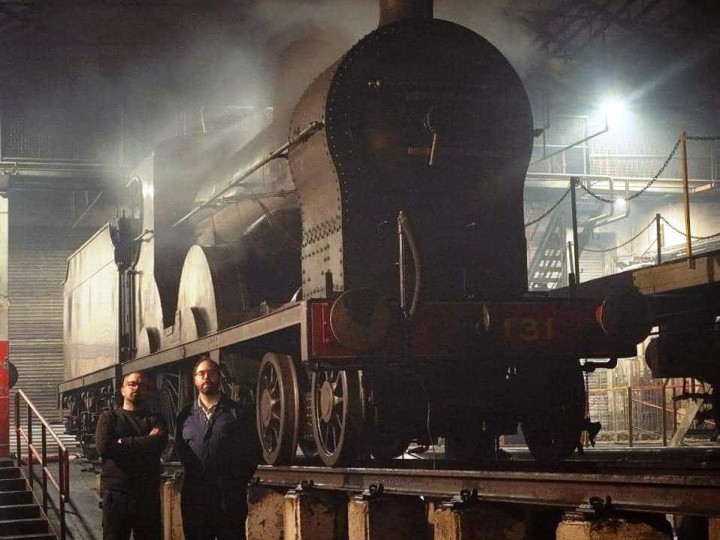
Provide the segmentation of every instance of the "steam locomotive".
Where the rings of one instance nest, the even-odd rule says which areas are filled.
[[[587,423],[581,359],[612,359],[635,354],[635,345],[648,332],[632,299],[552,298],[528,294],[523,213],[523,186],[534,137],[531,110],[523,84],[506,58],[488,41],[463,26],[432,18],[432,1],[381,0],[381,24],[311,83],[293,110],[278,110],[265,130],[233,152],[203,134],[167,141],[129,175],[130,202],[120,218],[102,228],[69,259],[65,291],[65,379],[59,389],[69,428],[91,447],[95,418],[114,398],[123,374],[144,369],[156,376],[162,409],[169,421],[193,397],[190,370],[196,357],[209,353],[223,368],[228,390],[255,409],[258,436],[268,465],[292,462],[298,449],[332,467],[369,455],[383,459],[401,455],[412,440],[425,447],[443,436],[448,456],[469,458],[493,455],[498,435],[516,432],[520,423],[533,456],[540,460],[560,460],[572,454]]]

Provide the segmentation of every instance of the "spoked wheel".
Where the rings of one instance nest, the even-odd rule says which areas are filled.
[[[256,425],[263,453],[263,458],[267,464],[274,465],[289,463],[294,457],[298,440],[299,392],[296,372],[291,356],[267,353],[261,362],[257,384]]]
[[[578,446],[583,428],[585,415],[585,391],[583,373],[579,370],[548,371],[534,378],[535,387],[531,393],[535,396],[533,408],[523,417],[522,428],[529,449],[534,458],[540,462],[557,462],[570,457]]]
[[[332,370],[323,370],[312,374],[312,412],[313,432],[319,455],[325,465],[332,467],[345,464],[357,457],[362,423],[362,408],[359,377],[356,371]]]
[[[175,460],[177,456],[175,450],[175,438],[178,414],[180,409],[180,378],[178,373],[163,373],[159,379],[160,393],[160,408],[163,416],[166,420],[168,433],[168,443],[161,457],[167,461]]]

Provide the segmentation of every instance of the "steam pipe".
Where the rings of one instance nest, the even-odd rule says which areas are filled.
[[[286,143],[265,158],[256,163],[246,170],[235,174],[233,180],[212,197],[197,206],[172,225],[176,227],[186,221],[198,212],[219,200],[226,193],[240,184],[245,179],[271,161],[283,155],[292,147],[299,143],[303,142],[325,126],[323,121],[313,121],[307,127]]]
[[[380,0],[380,18],[378,28],[382,27],[397,21],[410,18],[429,19],[433,19],[433,0]]]

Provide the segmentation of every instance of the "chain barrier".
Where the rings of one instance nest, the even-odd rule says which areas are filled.
[[[525,228],[529,227],[537,223],[542,220],[553,212],[562,202],[566,198],[572,189],[569,187],[559,200],[548,210],[536,219],[524,224]]]
[[[685,237],[687,237],[687,234],[679,229],[671,223],[665,218],[661,216],[661,220],[672,229],[676,232]],[[705,240],[713,238],[720,237],[720,232],[714,234],[705,236],[700,236],[690,235],[690,238],[696,240]]]
[[[650,180],[647,184],[636,193],[626,198],[626,202],[632,200],[640,196],[652,186],[664,172],[670,162],[674,157],[678,149],[681,142],[679,137],[668,156],[656,174]],[[542,220],[553,212],[562,202],[570,192],[572,188],[569,188],[554,205],[539,217],[525,224],[526,229]],[[578,186],[589,195],[599,201],[609,204],[613,204],[615,200],[606,198],[599,195],[586,186],[581,182],[577,181],[576,185]],[[720,136],[686,136],[686,140],[697,141],[720,141]],[[690,236],[694,239],[704,239],[713,238],[720,235],[720,233],[704,237]],[[684,234],[669,223],[663,218],[662,218],[669,226],[681,234]],[[575,178],[570,180],[575,183]],[[425,119],[429,123],[429,117]],[[617,246],[615,249],[623,246]],[[601,250],[600,252],[609,250]]]
[[[654,184],[663,173],[673,158],[679,147],[681,140],[678,139],[670,153],[659,170],[651,179],[647,184],[636,193],[624,199],[628,201],[632,200],[640,196],[650,187]],[[614,200],[605,198],[595,193],[589,188],[585,186],[580,182],[578,182],[579,187],[594,198],[602,202],[611,204],[615,202]]]
[[[641,231],[624,243],[611,248],[596,250],[587,248],[583,248],[583,251],[585,251],[597,253],[601,253],[608,252],[619,249],[629,244],[635,240],[648,230],[655,222],[656,220],[654,219],[644,227]]]

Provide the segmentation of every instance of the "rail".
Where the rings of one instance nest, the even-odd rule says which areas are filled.
[[[661,462],[647,463],[628,463],[625,467],[610,463],[606,469],[597,463],[571,463],[573,470],[521,470],[522,463],[504,465],[517,470],[469,470],[417,468],[398,468],[402,463],[391,468],[339,468],[335,469],[313,466],[258,466],[254,479],[254,485],[265,487],[288,488],[305,485],[315,489],[358,493],[382,486],[383,493],[394,495],[424,496],[441,499],[454,497],[463,492],[475,492],[480,500],[498,502],[574,508],[586,504],[593,497],[610,498],[615,506],[621,510],[709,516],[720,516],[720,476],[717,469],[705,464],[708,469],[703,470],[701,464],[694,468]]]
[[[21,466],[22,457],[21,436],[27,443],[28,483],[32,491],[34,486],[33,467],[35,461],[39,462],[42,468],[41,484],[42,488],[42,502],[43,510],[46,516],[48,512],[48,480],[57,490],[59,494],[59,506],[60,540],[66,540],[65,504],[69,499],[69,463],[67,450],[50,426],[22,390],[18,389],[15,396],[15,422],[18,466]],[[58,445],[58,479],[54,477],[48,466],[47,445],[47,431]],[[40,453],[33,443],[33,415],[37,416],[41,424],[41,444]],[[27,406],[27,425],[26,430],[21,427],[21,398]]]

